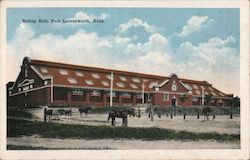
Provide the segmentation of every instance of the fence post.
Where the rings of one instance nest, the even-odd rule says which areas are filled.
[[[46,123],[46,108],[44,108],[44,120]]]

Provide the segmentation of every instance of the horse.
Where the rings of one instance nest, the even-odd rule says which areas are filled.
[[[72,109],[69,109],[64,112],[65,116],[72,116]]]
[[[80,109],[79,107],[80,117],[82,117],[82,113],[85,113],[85,117],[87,117],[87,113],[91,110],[91,107],[81,107]]]
[[[116,117],[118,118],[122,118],[123,120],[123,125],[127,125],[127,117],[128,115],[132,115],[134,118],[135,114],[133,110],[122,110],[118,111],[116,110],[112,110],[109,112],[108,121],[109,121],[111,117],[112,121],[112,126],[114,126],[115,119]]]
[[[213,110],[209,107],[207,106],[202,109],[202,114],[204,115],[204,119],[203,123],[205,120],[205,116],[207,120],[209,120],[208,116],[208,112],[209,113]]]
[[[45,116],[48,116],[48,118],[52,118],[53,112],[53,110],[51,109],[45,111]]]

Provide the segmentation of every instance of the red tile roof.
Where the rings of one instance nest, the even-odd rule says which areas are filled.
[[[114,76],[113,86],[114,90],[134,91],[141,92],[142,90],[143,82],[145,87],[144,89],[147,93],[147,91],[153,91],[153,85],[159,85],[170,77],[131,72],[118,70],[100,68],[85,66],[74,65],[70,64],[60,63],[45,61],[35,60],[31,60],[30,63],[42,76],[53,76],[53,84],[60,86],[70,86],[91,88],[95,88],[110,89],[110,76],[112,71]],[[180,78],[179,79],[181,82],[188,90],[192,91],[192,94],[197,96],[201,95],[202,91],[202,86],[204,89],[204,93],[211,94],[216,97],[228,97],[226,94],[216,89],[212,85],[205,81],[199,81]],[[63,72],[64,74],[59,73]]]

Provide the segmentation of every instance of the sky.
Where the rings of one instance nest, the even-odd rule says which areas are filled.
[[[20,70],[20,66],[24,57],[27,56],[33,59],[46,60],[74,64],[105,68],[109,68],[144,73],[168,76],[173,73],[177,73],[178,77],[197,80],[206,80],[216,88],[226,93],[231,93],[239,96],[240,92],[240,62],[239,9],[220,9],[172,8],[7,8],[7,64],[13,64],[10,66],[12,72],[7,72],[7,77],[8,81],[15,81]],[[70,22],[70,20],[81,20],[81,23],[64,23],[65,21]],[[49,23],[39,23],[39,19],[47,20]],[[98,19],[98,23],[93,22]]]

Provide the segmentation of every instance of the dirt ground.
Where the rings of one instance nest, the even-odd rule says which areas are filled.
[[[205,141],[173,141],[175,140],[167,141],[168,140],[155,141],[130,140],[121,139],[117,140],[107,139],[96,140],[76,139],[60,139],[44,138],[40,138],[37,136],[25,136],[20,138],[8,138],[7,142],[9,146],[10,145],[16,145],[38,147],[44,147],[50,149],[236,149],[240,148],[240,142],[227,142]]]
[[[163,116],[159,119],[157,115],[154,116],[154,121],[151,121],[146,113],[142,113],[141,118],[135,117],[128,117],[128,127],[155,127],[162,128],[171,129],[179,131],[202,132],[213,132],[231,134],[240,134],[240,117],[233,116],[233,119],[230,119],[229,116],[217,116],[213,121],[210,115],[210,120],[203,122],[204,118],[203,116],[200,116],[200,119],[197,119],[197,116],[191,116],[187,115],[185,121],[182,116],[176,116],[171,119],[170,116]],[[52,120],[58,123],[75,124],[96,125],[96,126],[101,125],[111,125],[111,121],[107,122],[108,114],[93,114],[91,113],[87,115],[87,117],[83,114],[81,118],[78,111],[76,108],[73,108],[73,114],[71,117],[65,116],[60,116],[58,121]],[[43,120],[43,109],[34,109],[29,111],[36,116],[39,120]],[[121,126],[122,120],[118,118],[116,120],[116,126]]]

